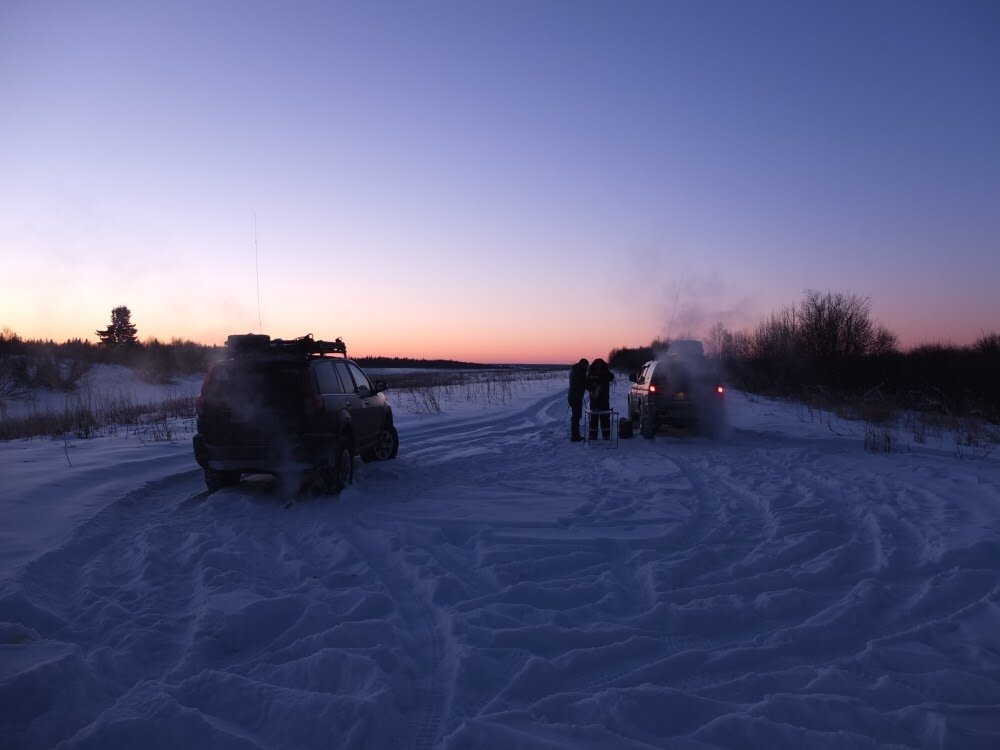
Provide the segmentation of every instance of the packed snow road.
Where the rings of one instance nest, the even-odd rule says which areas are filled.
[[[866,455],[856,426],[811,420],[793,406],[737,398],[731,405],[732,433],[723,441],[676,435],[588,445],[570,444],[562,380],[537,385],[504,411],[399,418],[401,448],[396,461],[359,466],[357,480],[339,499],[308,499],[282,510],[273,481],[258,477],[207,497],[193,463],[179,463],[184,445],[164,454],[165,476],[117,495],[6,578],[0,596],[0,738],[15,748],[299,748],[1000,747],[1000,467],[997,460],[959,461],[944,442],[889,456]],[[55,488],[21,482],[18,492],[55,493]]]

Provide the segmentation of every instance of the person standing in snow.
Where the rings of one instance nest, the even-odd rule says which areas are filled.
[[[590,410],[595,411],[606,411],[610,409],[610,383],[614,381],[614,375],[605,361],[598,357],[590,366],[587,372],[587,385],[590,392]],[[588,428],[589,439],[594,441],[597,437],[598,423],[599,422],[603,439],[610,439],[611,433],[610,414],[605,413],[599,415],[596,421],[592,418],[589,423]]]
[[[587,359],[582,358],[570,368],[568,401],[571,411],[571,442],[578,442],[582,440],[580,432],[580,421],[582,416],[583,398],[587,388],[587,372],[589,363]]]

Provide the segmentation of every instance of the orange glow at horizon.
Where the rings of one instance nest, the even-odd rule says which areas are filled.
[[[579,330],[562,333],[547,332],[545,337],[520,336],[515,332],[498,332],[478,325],[474,331],[455,329],[435,334],[405,335],[393,331],[359,330],[340,332],[332,330],[285,330],[291,326],[267,332],[275,338],[292,338],[311,333],[317,338],[332,339],[342,337],[347,344],[349,354],[356,357],[379,356],[421,359],[443,359],[491,364],[518,363],[556,364],[576,362],[579,358],[606,357],[612,348],[644,346],[659,334],[651,330],[646,337],[634,331],[623,331],[618,335],[608,329],[593,337]],[[255,328],[210,326],[178,328],[163,323],[145,325],[133,315],[141,341],[156,339],[165,343],[177,339],[207,345],[222,345],[229,334],[256,332]],[[964,337],[957,337],[949,333],[952,329],[948,321],[938,320],[935,328],[914,321],[904,329],[895,329],[902,349],[906,350],[924,344],[969,345],[986,333],[1000,331],[1000,325],[965,326],[973,331]],[[0,321],[0,328],[7,328],[24,339],[63,342],[79,338],[94,343],[98,341],[95,331],[108,323],[103,318],[82,329],[65,325],[26,324],[22,321]]]

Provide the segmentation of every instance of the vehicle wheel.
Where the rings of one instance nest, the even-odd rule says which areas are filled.
[[[328,494],[338,494],[353,481],[353,458],[350,445],[346,440],[342,440],[339,445],[332,449],[329,459],[321,469],[323,483]]]
[[[643,438],[652,439],[655,433],[655,427],[652,415],[647,407],[640,407],[639,426],[639,431]]]
[[[205,484],[210,494],[225,487],[234,485],[239,483],[241,476],[240,472],[236,471],[224,471],[205,468],[204,473]]]
[[[391,424],[381,430],[376,440],[375,446],[363,454],[362,458],[365,463],[387,460],[395,458],[398,452],[399,442],[398,432],[394,426]]]

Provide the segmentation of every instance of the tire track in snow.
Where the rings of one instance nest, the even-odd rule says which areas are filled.
[[[677,659],[668,658],[660,669],[643,669],[618,684],[661,678],[678,687],[699,691],[724,689],[759,659],[773,669],[796,664],[796,653],[819,665],[828,659],[857,671],[859,661],[878,664],[878,657],[866,656],[872,643],[850,637],[850,633],[908,633],[912,628],[931,629],[938,614],[948,619],[957,614],[952,595],[939,596],[943,610],[921,608],[904,595],[911,581],[923,580],[930,570],[913,551],[926,541],[909,519],[913,514],[894,513],[867,498],[882,498],[903,492],[906,484],[864,474],[832,480],[808,453],[792,448],[788,451],[756,451],[748,458],[720,451],[721,463],[689,464],[675,455],[674,460],[688,468],[698,467],[692,481],[706,499],[715,495],[753,502],[749,488],[731,479],[743,472],[756,484],[785,488],[782,492],[764,492],[771,501],[758,537],[736,538],[729,559],[734,576],[730,582],[712,581],[710,568],[703,571],[710,579],[669,595],[676,604],[729,591],[780,597],[763,603],[771,629],[761,626],[745,635],[707,644],[706,654],[693,660],[698,669],[676,670]],[[985,580],[961,597],[960,611],[987,602],[997,591]],[[826,543],[784,550],[774,542],[805,532]],[[812,600],[780,602],[781,591],[800,589],[813,595]],[[717,660],[710,670],[708,653],[723,648],[743,651]],[[929,510],[939,511],[948,505],[942,497],[924,497]],[[867,668],[859,672],[866,683],[886,677],[876,669]],[[914,680],[903,677],[900,683],[917,690]],[[744,523],[742,533],[753,533],[753,523]],[[755,556],[740,566],[739,557],[749,553]],[[736,519],[732,516],[719,526],[731,527]],[[732,661],[739,669],[725,668]],[[718,532],[710,529],[708,539]]]
[[[511,412],[501,410],[491,412],[486,415],[438,421],[433,415],[421,423],[409,424],[405,427],[405,434],[408,441],[433,450],[443,447],[450,448],[456,439],[468,437],[479,439],[501,436],[513,430],[522,432],[554,426],[561,418],[560,406],[565,404],[565,394],[561,391],[544,396],[540,400]],[[401,447],[405,443],[401,438]]]
[[[503,513],[506,498],[524,498],[538,493],[540,502],[549,502],[561,460],[554,455],[561,451],[578,453],[570,469],[568,496],[574,496],[589,485],[592,467],[602,456],[579,445],[570,445],[561,432],[565,398],[561,391],[517,412],[499,416],[490,421],[477,420],[452,428],[425,427],[418,448],[406,455],[422,462],[449,462],[448,483],[432,494],[452,495],[456,492],[455,479],[462,483],[467,479],[455,465],[463,460],[462,450],[476,449],[476,474],[467,480],[475,483],[477,503],[491,503],[491,494],[500,512],[486,523],[470,520],[415,517],[396,509],[375,511],[373,523],[406,523],[411,531],[403,535],[409,549],[417,546],[433,560],[435,578],[452,578],[459,586],[448,593],[444,605],[456,620],[476,622],[521,590],[527,581],[518,568],[524,564],[532,565],[539,553],[549,555],[543,566],[557,565],[559,557],[589,546],[588,539],[565,539],[572,518],[554,516],[547,523]],[[451,680],[463,679],[462,705],[451,705],[443,727],[452,731],[464,718],[489,712],[504,704],[504,691],[532,658],[530,651],[512,644],[501,646],[476,641],[474,626],[462,649],[463,659],[456,656],[462,675],[453,674]],[[476,560],[472,545],[478,538],[491,553],[487,560]],[[426,530],[421,541],[416,541],[416,527]],[[520,636],[516,629],[506,631],[516,642]],[[440,524],[440,535],[430,534]]]
[[[528,473],[545,471],[545,462],[553,458],[548,484],[561,494],[560,477],[577,480],[584,491],[573,510],[552,525],[500,515],[484,540],[490,556],[482,561],[497,583],[486,596],[453,602],[459,619],[482,618],[492,637],[485,641],[473,630],[460,636],[467,646],[488,654],[496,676],[492,698],[482,687],[479,700],[454,707],[445,727],[453,730],[464,717],[501,716],[564,695],[633,687],[647,683],[740,703],[754,695],[766,707],[770,693],[809,691],[810,680],[822,670],[843,668],[858,676],[858,684],[832,690],[862,697],[864,686],[880,679],[875,667],[862,674],[856,656],[867,644],[849,634],[877,627],[882,591],[863,582],[878,570],[883,550],[891,550],[889,570],[906,570],[918,562],[902,510],[900,527],[889,527],[894,515],[857,513],[871,496],[882,498],[894,482],[866,487],[866,478],[831,474],[822,455],[793,440],[715,442],[696,440],[636,441],[620,452],[586,446],[578,463],[555,424],[545,458],[508,447],[480,463],[483,484],[496,488],[496,497],[531,491],[531,480],[516,482],[500,465],[502,453]],[[558,650],[559,632],[536,635],[548,612],[545,596],[568,586],[579,590],[569,618],[618,632],[602,643],[566,637]],[[470,429],[469,437],[482,447],[491,448],[491,430]],[[561,399],[551,398],[548,407],[554,424]],[[602,590],[616,605],[605,610],[598,597]],[[598,562],[586,553],[597,545],[605,552]],[[447,451],[452,437],[441,435],[440,448]],[[902,677],[915,693],[920,680]],[[561,603],[551,602],[558,626]],[[928,497],[928,511],[943,507]],[[652,454],[659,453],[660,466],[650,465]],[[655,494],[661,508],[643,498]],[[520,426],[506,421],[497,431]],[[503,624],[512,612],[521,620]],[[858,617],[858,627],[843,624]]]
[[[402,637],[408,645],[407,650],[412,660],[414,695],[414,705],[407,720],[407,747],[417,750],[425,750],[434,746],[440,736],[451,680],[449,665],[445,662],[446,638],[442,631],[446,624],[426,597],[425,588],[406,573],[412,571],[413,565],[405,559],[408,553],[406,545],[395,549],[395,539],[386,544],[382,543],[383,535],[354,526],[346,529],[348,541],[379,578],[393,602],[401,622]]]
[[[654,494],[656,502],[668,506],[675,503],[686,507],[689,513],[681,520],[672,516],[634,517],[630,525],[638,527],[668,523],[661,534],[642,534],[631,539],[615,541],[605,567],[625,597],[611,621],[622,629],[621,640],[601,648],[568,650],[559,659],[561,692],[597,690],[630,683],[630,676],[649,673],[650,664],[674,662],[679,654],[693,654],[731,645],[734,639],[672,630],[667,622],[648,616],[652,609],[675,600],[684,604],[683,570],[676,572],[685,552],[702,553],[706,546],[724,550],[733,560],[740,560],[740,553],[729,548],[733,538],[740,538],[744,547],[756,541],[746,529],[761,531],[768,526],[756,513],[744,514],[744,504],[730,500],[726,490],[745,502],[747,492],[740,486],[713,484],[703,459],[684,459],[672,451],[652,475],[647,469],[642,476],[660,487]],[[602,505],[610,505],[608,483],[613,485],[622,468],[607,466],[618,459],[607,458],[594,468],[593,500],[579,521],[607,528],[608,516],[599,512]],[[660,565],[662,557],[646,562],[646,551],[673,556],[667,567],[676,574],[655,584],[656,576],[650,577],[650,565]],[[636,511],[643,498],[619,497],[614,515],[626,524],[629,511]],[[707,564],[702,560],[688,560],[690,570],[705,572]],[[708,571],[719,568],[723,561],[715,557]],[[676,591],[677,597],[663,596]]]
[[[453,727],[455,684],[459,658],[450,634],[451,619],[462,601],[496,588],[496,580],[479,572],[474,560],[461,558],[457,551],[467,549],[463,542],[480,534],[482,523],[451,518],[424,517],[411,515],[412,507],[390,505],[364,509],[362,524],[348,531],[349,542],[375,572],[396,607],[416,673],[416,705],[411,708],[407,718],[409,747],[432,748],[445,730]],[[401,448],[394,473],[412,473],[406,495],[430,498],[461,493],[463,482],[472,482],[478,493],[483,482],[489,482],[499,495],[523,492],[525,478],[510,472],[512,453],[520,458],[550,451],[561,394],[553,394],[513,412],[406,428],[401,431]],[[470,477],[454,467],[471,460],[477,471]],[[446,485],[442,486],[434,466],[448,465]],[[435,605],[434,598],[444,596],[448,606]],[[495,482],[485,477],[496,467]],[[449,580],[457,584],[441,595]],[[475,706],[465,703],[462,711],[475,710]],[[379,532],[363,529],[369,524]]]
[[[191,470],[151,482],[140,488],[123,494],[78,527],[63,543],[25,566],[17,579],[20,591],[30,593],[43,606],[66,623],[70,629],[93,614],[92,610],[98,600],[114,595],[121,584],[110,580],[118,576],[132,577],[142,574],[141,562],[153,535],[163,529],[177,537],[184,517],[178,514],[180,497],[189,502],[206,496],[200,470]],[[60,630],[52,634],[59,637]]]
[[[862,470],[837,482],[846,489],[842,494],[813,463],[804,462],[794,469],[797,480],[817,491],[831,503],[851,499],[844,512],[867,537],[872,550],[870,564],[857,572],[858,588],[866,586],[878,595],[877,605],[868,605],[874,614],[862,611],[858,618],[872,616],[874,621],[865,629],[878,635],[867,643],[857,643],[837,661],[839,667],[857,676],[862,683],[892,682],[923,697],[926,704],[947,699],[937,680],[903,669],[886,669],[886,663],[900,660],[896,653],[913,649],[911,660],[938,666],[940,658],[932,653],[929,644],[945,653],[968,648],[968,644],[953,641],[964,620],[977,617],[977,613],[1000,610],[1000,588],[996,583],[996,542],[975,542],[966,538],[946,539],[949,529],[969,528],[970,509],[961,502],[961,493],[947,498],[901,477]],[[976,704],[975,690],[971,688],[965,702]],[[995,654],[985,658],[1000,667]],[[954,694],[955,686],[949,684],[947,690]],[[913,641],[929,645],[912,646]],[[989,540],[988,532],[981,538]]]
[[[121,495],[81,525],[59,546],[28,563],[17,578],[13,592],[0,602],[0,621],[18,622],[35,630],[41,637],[40,648],[67,649],[57,668],[90,688],[84,702],[63,707],[58,721],[47,721],[46,731],[54,741],[65,739],[97,718],[134,687],[149,679],[160,680],[182,654],[180,648],[190,624],[189,603],[194,585],[181,564],[175,573],[173,566],[184,554],[184,539],[194,526],[180,506],[206,497],[200,470],[190,470],[160,479]]]
[[[656,545],[656,550],[674,558],[672,563],[659,560],[654,564],[667,567],[648,583],[651,606],[666,605],[668,617],[649,620],[650,628],[665,627],[667,631],[662,666],[670,665],[670,670],[662,671],[647,662],[635,670],[609,674],[607,680],[596,679],[585,683],[591,689],[603,685],[622,685],[654,675],[661,678],[676,669],[675,678],[688,674],[688,679],[667,679],[668,683],[689,687],[739,673],[713,670],[711,675],[692,678],[697,670],[688,669],[676,670],[679,656],[687,652],[690,664],[702,664],[715,651],[735,648],[762,634],[752,622],[727,628],[716,625],[692,637],[691,630],[670,616],[700,601],[710,602],[735,593],[758,590],[766,594],[774,586],[781,588],[784,568],[795,560],[787,557],[776,561],[777,572],[760,565],[769,562],[766,554],[761,561],[748,562],[748,557],[772,542],[781,527],[783,511],[770,508],[752,488],[732,478],[741,475],[740,462],[732,455],[725,455],[720,463],[715,463],[716,454],[728,452],[723,445],[678,445],[668,454],[689,482],[696,506],[690,522],[679,528],[668,544]],[[746,472],[758,485],[779,486],[784,481],[781,472],[772,472],[762,477],[755,458],[744,457]],[[689,633],[683,637],[672,637],[668,632],[678,628]],[[724,624],[735,612],[719,614],[719,618]],[[797,619],[794,611],[786,615],[792,623]],[[637,576],[644,570],[631,566]],[[761,578],[757,585],[753,585],[753,577]],[[816,550],[806,549],[810,556]]]

